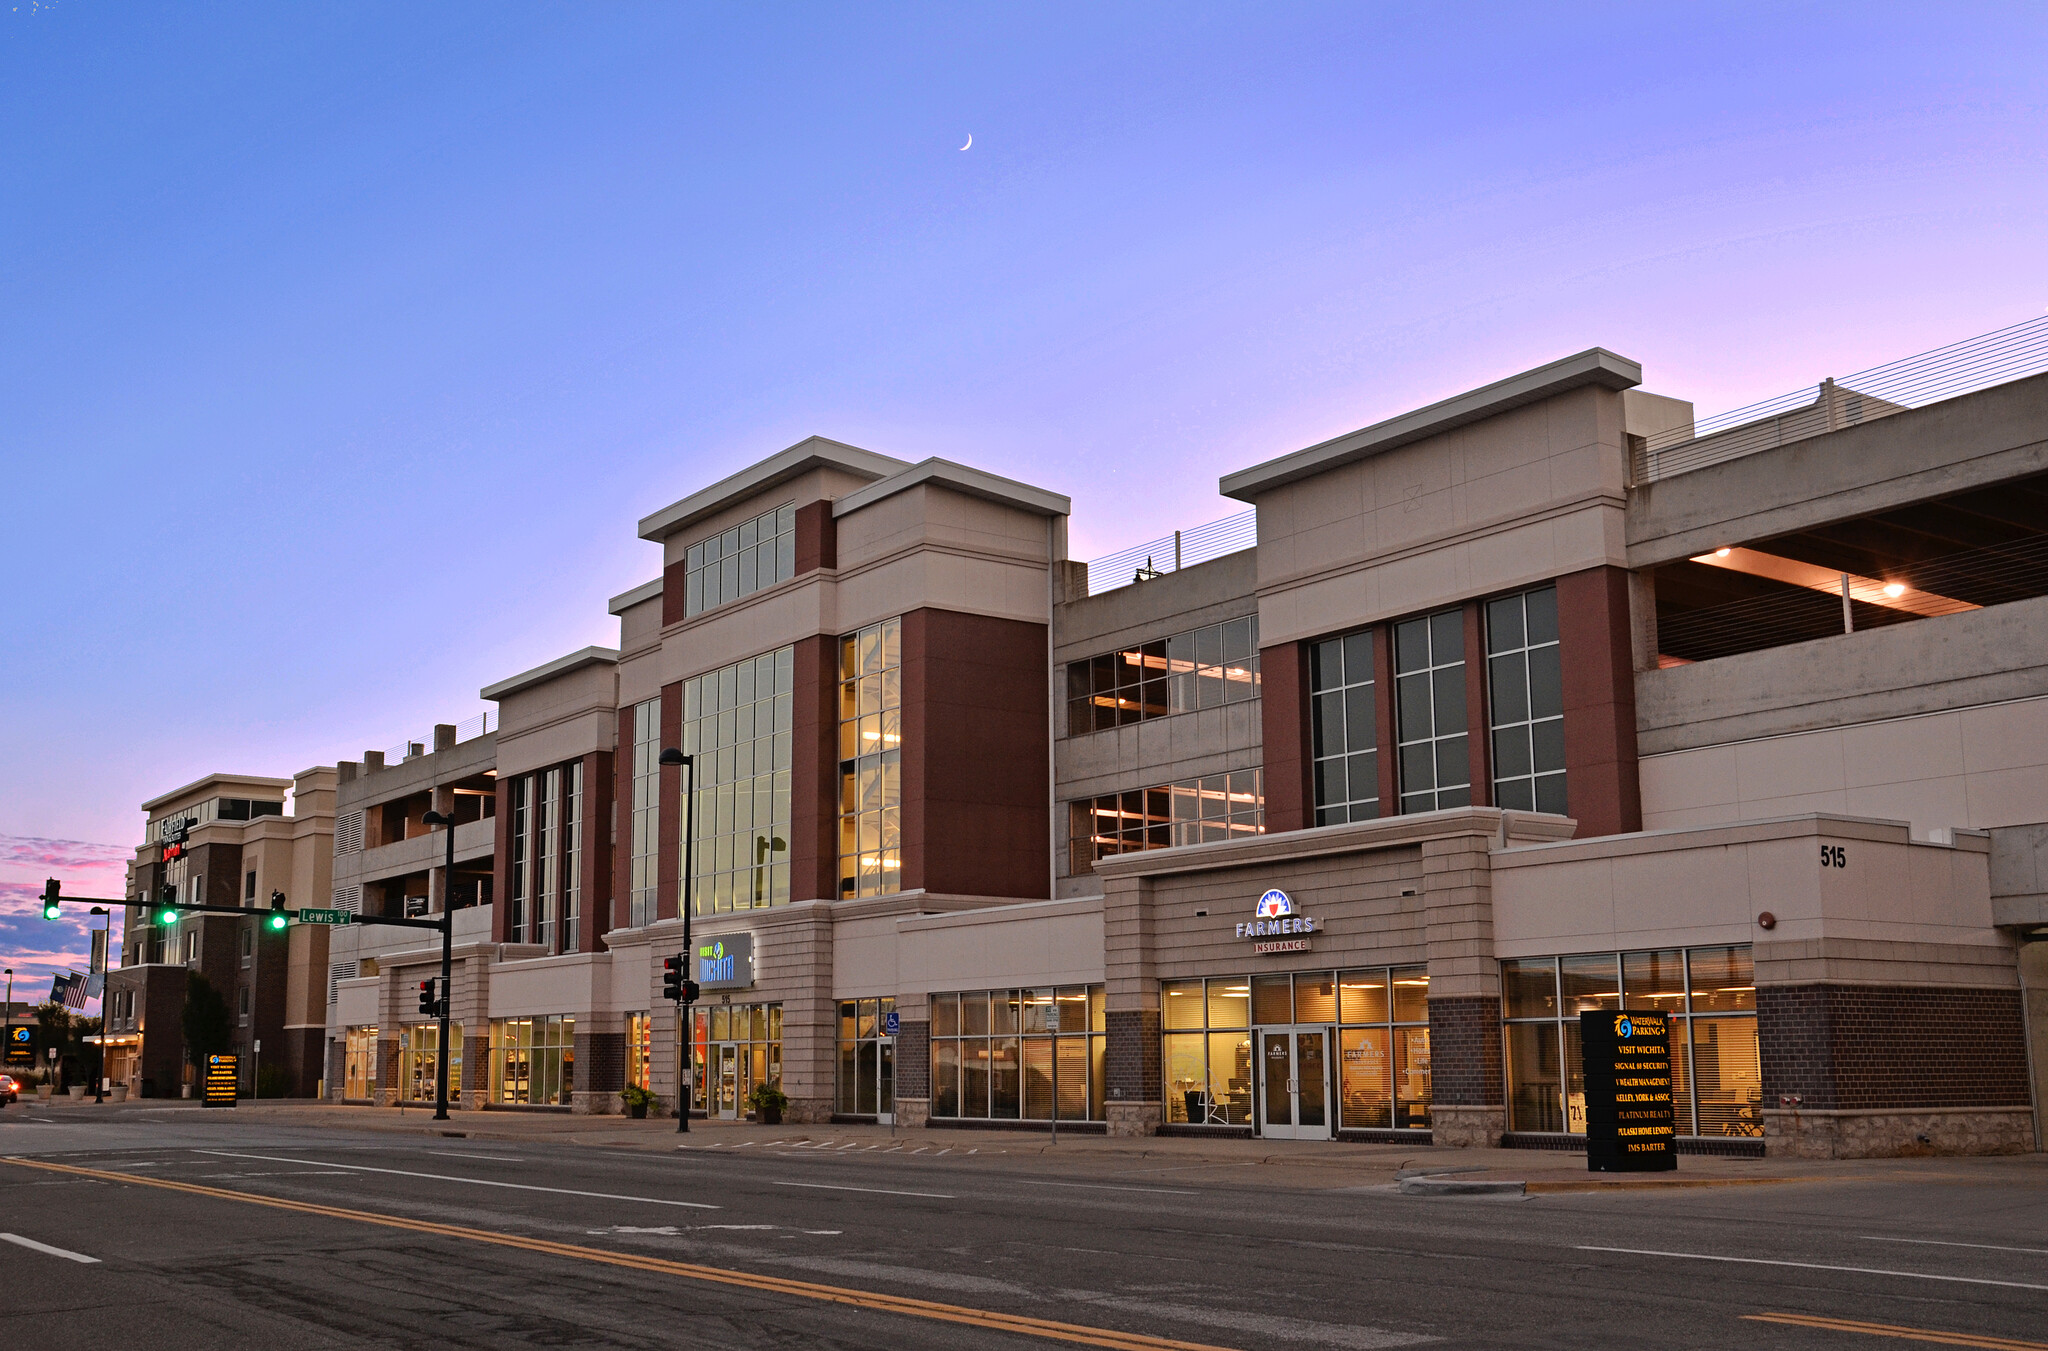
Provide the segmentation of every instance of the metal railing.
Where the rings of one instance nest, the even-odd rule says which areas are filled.
[[[1992,332],[1763,401],[1630,441],[1632,482],[1637,486],[1965,394],[2048,370],[2048,314]]]
[[[488,710],[457,724],[456,740],[458,744],[489,733],[495,729],[496,724],[494,715]]]
[[[1088,594],[1092,596],[1251,548],[1256,544],[1256,509],[1248,510],[1087,562]]]

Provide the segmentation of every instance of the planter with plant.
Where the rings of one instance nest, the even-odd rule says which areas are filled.
[[[656,1102],[655,1096],[647,1089],[636,1084],[628,1084],[619,1094],[626,1108],[628,1116],[634,1119],[645,1119],[651,1106]]]
[[[781,1125],[783,1114],[789,1103],[788,1097],[776,1086],[765,1082],[755,1086],[748,1097],[747,1102],[761,1124],[772,1125]]]

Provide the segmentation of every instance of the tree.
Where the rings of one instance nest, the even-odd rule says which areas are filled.
[[[203,975],[195,971],[188,976],[186,998],[182,1016],[182,1029],[187,1057],[194,1066],[203,1068],[208,1055],[227,1053],[232,1043],[232,1020],[226,1001]]]
[[[49,1077],[45,1080],[61,1090],[63,1086],[64,1070],[72,1054],[75,1031],[75,1021],[69,1007],[54,1001],[46,1001],[36,1006],[34,1014],[39,1029],[38,1046],[42,1048],[56,1048],[60,1056],[54,1067],[46,1060],[42,1067]]]

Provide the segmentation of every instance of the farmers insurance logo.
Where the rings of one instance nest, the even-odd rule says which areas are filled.
[[[1312,918],[1296,914],[1293,899],[1282,890],[1272,888],[1259,897],[1254,909],[1255,919],[1236,924],[1236,936],[1240,938],[1262,938],[1281,935],[1309,934],[1317,931],[1317,922]]]
[[[699,980],[707,982],[734,981],[737,953],[727,953],[725,943],[721,940],[713,944],[701,946],[699,950]]]

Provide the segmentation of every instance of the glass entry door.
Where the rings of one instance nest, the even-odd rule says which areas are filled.
[[[1256,1028],[1260,1083],[1258,1093],[1260,1134],[1270,1138],[1322,1139],[1332,1138],[1328,1044],[1329,1030],[1323,1026],[1294,1026]]]
[[[719,1043],[712,1046],[715,1100],[709,1115],[728,1120],[737,1119],[751,1085],[743,1083],[747,1066],[743,1047],[734,1043]]]

